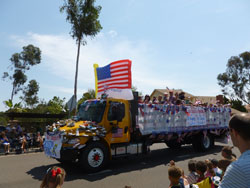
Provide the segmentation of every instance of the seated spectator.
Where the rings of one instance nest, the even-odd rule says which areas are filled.
[[[197,182],[198,178],[198,174],[196,172],[196,161],[192,160],[191,159],[188,163],[188,169],[190,173],[189,174],[187,177],[187,180],[189,184],[193,184]]]
[[[21,146],[22,152],[26,152],[26,147],[27,141],[25,136],[24,133],[20,133],[22,134],[19,136],[19,141],[21,144]]]
[[[207,170],[207,166],[205,162],[203,161],[198,161],[196,164],[196,171],[199,176],[197,182],[199,182],[205,179],[205,173]]]
[[[180,183],[185,186],[189,184],[187,178],[184,173],[184,171],[185,170],[181,169],[181,175],[182,175],[180,179]]]
[[[0,141],[3,146],[4,146],[5,154],[9,154],[10,144],[8,138],[6,136],[4,130],[1,134],[1,140]]]
[[[43,139],[41,135],[40,136],[40,131],[39,133],[38,131],[36,140],[39,144],[40,150],[43,151]]]
[[[8,132],[11,132],[11,127],[9,123],[6,127],[6,130],[8,130]]]
[[[21,134],[23,131],[21,126],[19,125],[14,126],[16,127],[16,130],[17,134]]]
[[[182,187],[187,186],[189,184],[187,179],[185,175],[184,174],[184,170],[180,168],[181,172],[181,177],[179,178],[179,182],[181,186]],[[171,160],[169,164],[171,167],[175,166],[175,161],[173,160]]]
[[[232,160],[226,159],[221,159],[220,161],[219,159],[218,166],[222,171],[221,177],[223,178],[224,174],[225,173],[227,168],[232,162]]]
[[[222,170],[218,167],[219,161],[216,159],[212,159],[211,162],[212,163],[214,172],[216,176],[222,177]]]
[[[207,159],[206,161],[205,159],[205,162],[207,166],[207,170],[205,174],[205,177],[214,177],[215,175],[215,173],[213,169],[213,165],[211,161]]]
[[[170,182],[170,186],[168,187],[173,188],[180,188],[182,187],[180,183],[180,179],[182,175],[181,173],[181,169],[175,166],[171,166],[170,168],[169,166],[168,173],[169,178]]]
[[[44,177],[40,186],[40,188],[61,188],[64,182],[64,181],[66,174],[65,170],[63,168],[55,166],[52,166],[54,167],[48,169],[46,175]]]
[[[226,146],[222,148],[222,150],[221,155],[226,159],[228,159],[234,161],[236,160],[236,158],[232,151],[232,148],[234,148],[230,146]]]

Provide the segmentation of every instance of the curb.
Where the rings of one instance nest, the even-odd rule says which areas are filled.
[[[10,153],[6,155],[4,151],[5,150],[0,149],[0,156],[16,155],[26,154],[31,153],[44,152],[39,149],[41,148],[31,148],[27,149],[28,150],[24,153],[18,153],[15,151],[8,152]]]

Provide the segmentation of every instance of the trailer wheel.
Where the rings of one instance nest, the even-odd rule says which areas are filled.
[[[192,144],[195,150],[198,151],[203,151],[201,152],[208,151],[213,145],[213,141],[214,143],[212,136],[209,134],[208,133],[205,137],[203,134],[200,134],[196,135],[193,139],[193,140]]]
[[[108,161],[108,151],[105,145],[99,142],[91,142],[93,143],[89,143],[84,149],[81,154],[80,161],[81,166],[89,172],[95,172],[99,171],[103,168],[104,168]]]
[[[171,141],[167,141],[166,144],[170,149],[180,149],[181,147],[181,143],[179,143],[175,140],[169,140]]]

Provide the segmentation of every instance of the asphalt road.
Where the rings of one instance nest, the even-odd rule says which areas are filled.
[[[80,187],[89,188],[122,188],[126,185],[130,185],[134,188],[159,188],[168,187],[169,183],[167,172],[168,168],[168,164],[170,160],[175,160],[177,166],[181,167],[185,172],[185,174],[188,174],[187,164],[190,159],[200,160],[204,160],[208,158],[213,158],[220,159],[221,155],[220,151],[224,145],[216,142],[216,146],[208,152],[200,153],[195,152],[191,146],[184,146],[179,150],[172,150],[166,147],[165,144],[156,144],[151,147],[151,152],[148,156],[133,157],[126,159],[121,159],[110,162],[110,163],[106,169],[100,172],[92,174],[85,172],[76,165],[70,166],[62,166],[65,170],[67,174],[63,187],[66,188],[76,188]],[[0,188],[12,188],[16,187],[29,188],[39,187],[42,179],[48,168],[54,165],[62,165],[55,160],[46,157],[43,153],[39,152],[40,153],[33,153],[17,155],[0,156]],[[233,150],[236,155],[240,156],[239,150],[235,148]]]

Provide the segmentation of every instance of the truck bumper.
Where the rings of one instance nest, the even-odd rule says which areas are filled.
[[[80,153],[81,152],[77,149],[71,148],[62,148],[60,152],[61,157],[60,160],[69,161],[76,161],[74,160],[78,159],[78,157]]]

